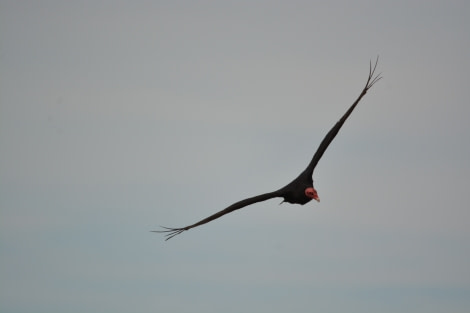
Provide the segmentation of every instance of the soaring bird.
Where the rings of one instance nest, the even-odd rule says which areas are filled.
[[[279,197],[285,199],[280,203],[285,202],[304,205],[313,199],[319,202],[320,199],[316,190],[313,185],[313,180],[312,176],[315,168],[327,148],[339,131],[346,120],[362,98],[372,86],[382,78],[379,74],[375,75],[375,71],[378,63],[378,56],[373,67],[371,60],[369,66],[369,75],[365,86],[359,96],[342,117],[327,134],[320,144],[312,159],[303,172],[291,182],[285,186],[277,190],[241,200],[214,214],[194,224],[179,228],[175,228],[161,227],[164,229],[152,232],[164,233],[167,240],[183,232],[214,220],[224,215],[252,204],[259,202],[265,201],[269,199]]]

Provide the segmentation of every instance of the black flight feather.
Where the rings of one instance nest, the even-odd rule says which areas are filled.
[[[378,63],[378,56],[373,67],[370,60],[369,76],[365,85],[359,96],[342,117],[327,134],[320,144],[312,159],[304,171],[295,179],[287,185],[278,190],[262,194],[239,201],[220,211],[194,224],[180,228],[175,228],[161,227],[164,229],[152,232],[165,233],[166,239],[167,240],[183,232],[214,220],[224,215],[252,204],[274,198],[279,197],[284,198],[284,202],[303,204],[309,202],[312,198],[305,195],[305,189],[313,186],[313,171],[329,145],[338,133],[344,123],[362,98],[373,85],[382,78],[379,74],[375,75],[375,71]]]

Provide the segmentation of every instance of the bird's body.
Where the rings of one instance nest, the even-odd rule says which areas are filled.
[[[166,230],[154,231],[157,232],[166,233],[167,240],[185,231],[209,222],[222,216],[229,213],[255,203],[278,197],[283,198],[283,202],[304,205],[313,199],[320,201],[317,192],[313,186],[313,171],[329,145],[341,128],[344,123],[361,99],[376,82],[381,79],[380,75],[374,76],[378,60],[378,57],[374,66],[370,62],[369,76],[366,85],[359,96],[342,117],[327,134],[320,144],[312,159],[304,171],[291,182],[285,186],[277,190],[241,200],[218,212],[194,224],[180,228],[172,228],[162,227]]]

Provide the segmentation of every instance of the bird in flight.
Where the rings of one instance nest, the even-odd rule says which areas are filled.
[[[342,117],[327,134],[320,144],[312,159],[303,172],[291,182],[278,190],[262,194],[241,200],[214,214],[194,224],[179,228],[174,228],[162,227],[164,230],[151,231],[165,234],[167,240],[183,232],[212,221],[224,215],[252,204],[259,202],[265,201],[269,199],[279,197],[285,199],[280,203],[285,202],[304,205],[313,199],[319,202],[320,199],[316,190],[313,185],[313,171],[329,145],[335,137],[344,123],[361,99],[374,84],[382,78],[380,73],[375,76],[375,72],[378,62],[377,56],[374,66],[370,60],[369,75],[366,84],[359,96]]]

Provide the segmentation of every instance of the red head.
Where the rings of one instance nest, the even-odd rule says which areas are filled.
[[[306,196],[319,202],[320,202],[320,199],[316,190],[312,187],[309,187],[305,189],[305,194]]]

